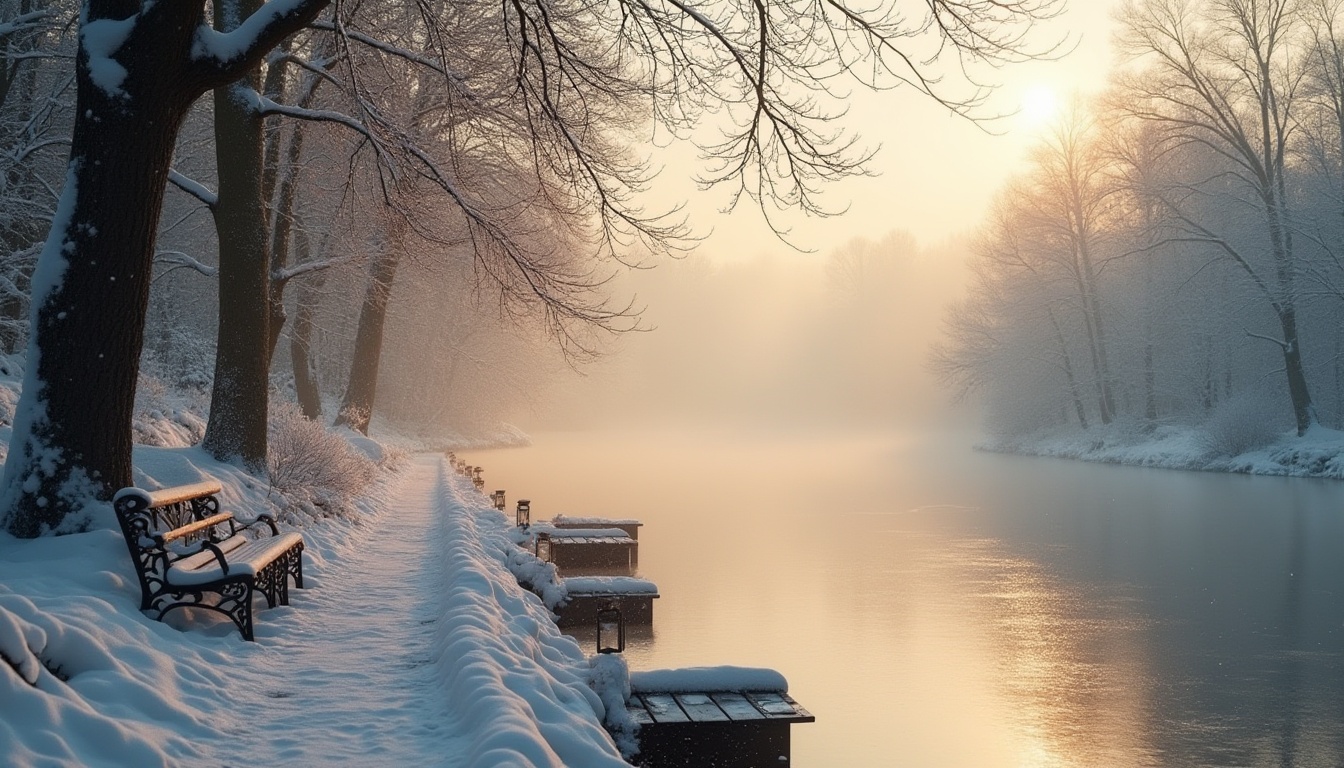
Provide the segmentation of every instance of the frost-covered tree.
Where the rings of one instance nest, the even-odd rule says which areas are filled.
[[[51,222],[68,146],[74,87],[68,65],[75,44],[63,20],[73,13],[73,4],[56,0],[0,0],[0,146],[5,150],[0,153],[0,354],[18,352],[27,338],[29,283],[41,242]]]
[[[315,0],[279,0],[267,4],[231,34],[216,33],[206,25],[204,0],[165,3],[128,0],[86,0],[82,8],[75,74],[78,92],[66,183],[33,280],[31,337],[26,375],[0,494],[7,529],[19,536],[32,536],[64,526],[68,514],[94,496],[103,497],[131,480],[131,421],[158,219],[178,128],[190,107],[203,92],[238,79],[287,35],[313,19],[326,3]]]
[[[1127,3],[1121,18],[1125,50],[1149,64],[1124,80],[1132,115],[1161,127],[1168,146],[1190,147],[1211,153],[1226,164],[1210,178],[1190,180],[1157,193],[1165,211],[1181,228],[1175,239],[1206,244],[1236,267],[1255,288],[1278,320],[1278,334],[1258,336],[1279,347],[1298,432],[1303,434],[1316,419],[1303,360],[1299,321],[1301,260],[1294,241],[1294,215],[1289,182],[1291,145],[1296,129],[1304,75],[1301,53],[1303,18],[1292,0],[1146,0]],[[1258,241],[1241,241],[1196,212],[1212,210],[1209,201],[1239,205],[1262,221]]]
[[[599,248],[638,238],[655,244],[671,232],[641,212],[634,196],[648,179],[643,167],[624,154],[598,151],[607,143],[638,144],[644,137],[583,132],[593,102],[582,97],[580,82],[618,103],[635,105],[665,128],[691,138],[707,113],[724,116],[722,138],[708,141],[710,182],[729,183],[754,200],[818,211],[816,192],[826,182],[861,170],[865,157],[833,123],[842,106],[834,91],[837,76],[852,76],[878,87],[906,84],[958,109],[974,107],[978,91],[964,99],[935,90],[934,60],[953,58],[953,70],[1020,57],[1023,37],[1033,22],[1056,11],[1054,0],[931,0],[920,18],[887,4],[733,2],[699,5],[683,2],[465,3],[439,6],[420,0],[421,31],[404,38],[452,84],[459,69],[448,62],[450,54],[485,56],[506,50],[514,67],[507,96],[526,131],[490,135],[508,150],[533,153],[547,173],[537,179],[543,192],[559,181],[583,185],[573,195],[603,235]],[[284,39],[315,20],[329,0],[270,0],[245,17],[220,19],[223,32],[209,28],[204,0],[85,0],[80,16],[75,123],[66,186],[34,279],[30,360],[0,495],[8,530],[23,537],[68,526],[67,514],[131,481],[130,422],[156,230],[176,132],[196,97],[246,76]],[[456,197],[473,240],[499,250],[516,281],[499,281],[513,291],[528,292],[563,319],[566,308],[548,300],[536,278],[529,256],[481,210],[482,202],[464,194]],[[366,134],[373,151],[423,162],[402,164],[402,173],[426,176],[450,192],[455,186],[393,131]],[[444,30],[472,30],[467,44],[441,34]],[[343,41],[358,40],[359,31],[335,25]]]

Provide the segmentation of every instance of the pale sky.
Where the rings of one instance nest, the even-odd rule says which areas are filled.
[[[1063,102],[1072,93],[1099,90],[1112,63],[1112,13],[1119,0],[1071,0],[1068,10],[1037,38],[1043,42],[1065,33],[1078,43],[1072,52],[1058,60],[1020,64],[1001,71],[994,105],[999,112],[1022,110],[1020,114],[989,127],[1000,135],[992,135],[909,89],[854,95],[847,124],[859,132],[865,145],[881,147],[871,166],[877,177],[852,179],[834,186],[826,199],[830,208],[849,208],[845,214],[823,220],[794,218],[796,244],[821,254],[858,235],[876,240],[894,228],[911,231],[923,246],[975,229],[994,194],[1011,174],[1020,169],[1027,149],[1043,129],[1043,121],[1032,114],[1033,106],[1053,95]],[[758,210],[744,201],[732,216],[720,214],[726,195],[698,192],[686,178],[690,169],[669,167],[658,185],[666,194],[684,197],[692,224],[701,232],[714,231],[699,249],[716,260],[730,260],[790,251],[768,231]]]

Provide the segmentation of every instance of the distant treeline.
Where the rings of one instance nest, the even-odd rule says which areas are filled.
[[[1202,423],[1214,418],[1273,419],[1282,429],[1344,425],[1344,5],[1336,0],[1291,3],[1274,0],[1153,0],[1124,4],[1117,44],[1127,60],[1098,99],[1074,102],[1032,154],[1030,169],[1004,189],[977,239],[969,295],[951,311],[934,366],[959,394],[980,393],[996,431],[1014,435],[1058,425]]]

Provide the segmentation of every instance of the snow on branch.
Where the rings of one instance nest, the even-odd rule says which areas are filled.
[[[262,116],[278,115],[316,122],[328,122],[342,125],[365,136],[378,147],[382,147],[366,124],[359,120],[343,113],[330,110],[313,109],[281,104],[256,93],[257,112]]]
[[[355,257],[347,255],[339,257],[302,263],[288,268],[272,270],[271,277],[273,282],[282,283],[307,274],[343,265],[353,261]]]
[[[193,61],[225,82],[238,78],[290,34],[305,26],[330,4],[331,0],[268,0],[261,7],[246,18],[233,30],[226,32],[217,31],[203,23],[197,28],[191,54]]]
[[[218,203],[218,195],[201,184],[175,170],[169,170],[169,181],[186,193],[196,198],[208,207],[213,209]]]
[[[18,33],[45,28],[47,20],[55,14],[54,9],[43,9],[22,14],[4,22],[0,22],[0,43],[8,37]]]
[[[213,278],[218,276],[219,271],[217,267],[204,264],[193,257],[181,251],[158,251],[153,261],[157,264],[166,264],[171,266],[163,273],[159,277],[182,268],[189,268],[204,276]]]

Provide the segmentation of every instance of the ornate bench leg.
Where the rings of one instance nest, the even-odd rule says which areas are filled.
[[[253,642],[253,618],[252,603],[254,592],[254,584],[250,581],[224,584],[219,589],[221,599],[217,609],[230,616],[238,627],[244,640]]]
[[[286,557],[288,574],[293,577],[294,581],[295,587],[300,589],[304,588],[302,573],[302,545],[293,548],[286,553]]]

